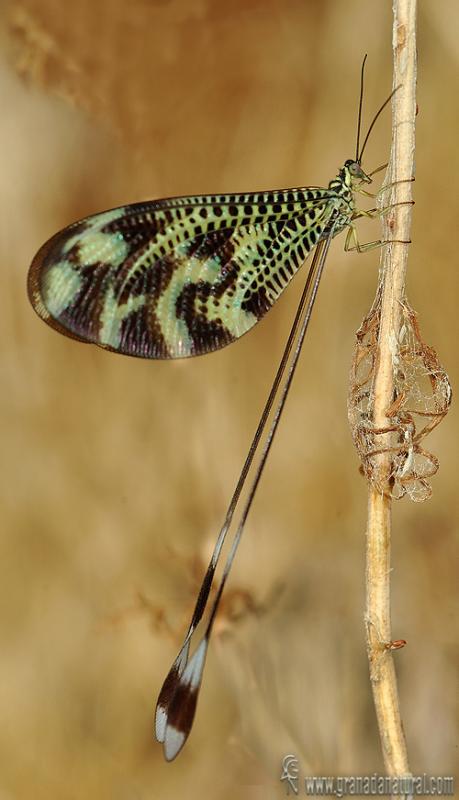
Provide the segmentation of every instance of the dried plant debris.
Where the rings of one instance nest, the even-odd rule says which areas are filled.
[[[377,428],[374,423],[374,381],[376,372],[381,316],[381,293],[379,289],[373,306],[356,335],[356,347],[352,366],[348,402],[348,416],[354,442],[361,459],[363,472],[372,486],[396,499],[407,495],[414,501],[423,501],[431,496],[430,478],[437,472],[439,465],[438,459],[422,447],[423,440],[441,421],[448,411],[452,394],[448,376],[439,361],[436,352],[422,340],[416,314],[405,297],[402,303],[402,316],[399,336],[393,336],[391,344],[393,379],[393,399],[386,411],[387,426]]]

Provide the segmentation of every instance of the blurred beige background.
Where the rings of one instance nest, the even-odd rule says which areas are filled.
[[[365,109],[367,121],[391,89],[391,18],[389,2],[324,1],[110,0],[16,0],[1,7],[1,276],[2,406],[0,772],[0,800],[142,800],[146,798],[279,798],[286,793],[279,781],[281,758],[290,751],[299,757],[303,774],[369,774],[383,769],[367,672],[363,624],[364,542],[366,495],[346,420],[347,383],[355,332],[371,303],[377,282],[378,254],[344,254],[344,237],[335,241],[296,381],[229,585],[206,668],[205,682],[191,739],[178,760],[167,766],[151,732],[155,698],[184,632],[202,572],[279,359],[302,284],[301,276],[253,333],[220,353],[186,362],[155,363],[120,357],[61,337],[39,321],[26,300],[26,271],[36,249],[55,231],[79,217],[127,202],[170,195],[326,184],[354,151],[359,69],[364,52],[369,52]],[[458,417],[454,403],[449,416],[425,444],[441,459],[432,500],[422,505],[403,500],[394,507],[393,576],[393,634],[409,642],[395,657],[411,765],[414,773],[451,774],[457,759],[455,668],[457,549]],[[458,298],[458,5],[445,1],[424,3],[420,9],[416,203],[407,289],[426,341],[435,347],[457,386]],[[365,154],[368,170],[387,160],[390,143],[390,113],[380,120]]]

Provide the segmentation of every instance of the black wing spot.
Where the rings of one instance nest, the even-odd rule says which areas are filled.
[[[252,313],[259,319],[270,309],[271,303],[267,297],[265,287],[261,286],[257,290],[248,292],[246,297],[241,304],[241,310]]]

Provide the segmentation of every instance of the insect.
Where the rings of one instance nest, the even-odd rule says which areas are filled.
[[[239,194],[190,196],[133,204],[91,216],[64,228],[40,248],[31,265],[28,278],[28,294],[35,311],[48,325],[69,337],[127,355],[153,359],[179,358],[204,354],[226,346],[250,330],[272,306],[312,250],[314,255],[295,320],[273,385],[221,529],[199,595],[187,634],[159,695],[156,713],[156,738],[163,743],[166,760],[172,760],[182,748],[191,729],[211,631],[219,603],[294,375],[331,239],[347,228],[346,249],[364,250],[381,242],[359,245],[353,223],[360,216],[373,216],[377,210],[356,210],[355,193],[373,196],[363,189],[373,174],[365,174],[360,163],[372,128],[392,94],[373,118],[361,149],[359,145],[365,58],[362,65],[356,155],[347,161],[326,188],[312,187]],[[191,639],[206,610],[217,564],[244,485],[251,468],[254,474],[210,612],[204,634],[190,658]],[[259,459],[255,470],[252,464],[257,453]]]

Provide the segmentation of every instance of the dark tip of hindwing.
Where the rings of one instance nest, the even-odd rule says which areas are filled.
[[[169,707],[179,684],[180,678],[186,667],[188,660],[190,641],[186,640],[167,675],[159,694],[156,707],[155,718],[155,737],[158,742],[163,743],[165,738]]]
[[[204,668],[208,643],[208,639],[204,638],[199,645],[179,679],[167,710],[164,742],[164,754],[167,761],[171,761],[177,756],[185,743],[191,730],[195,714],[196,706]]]

